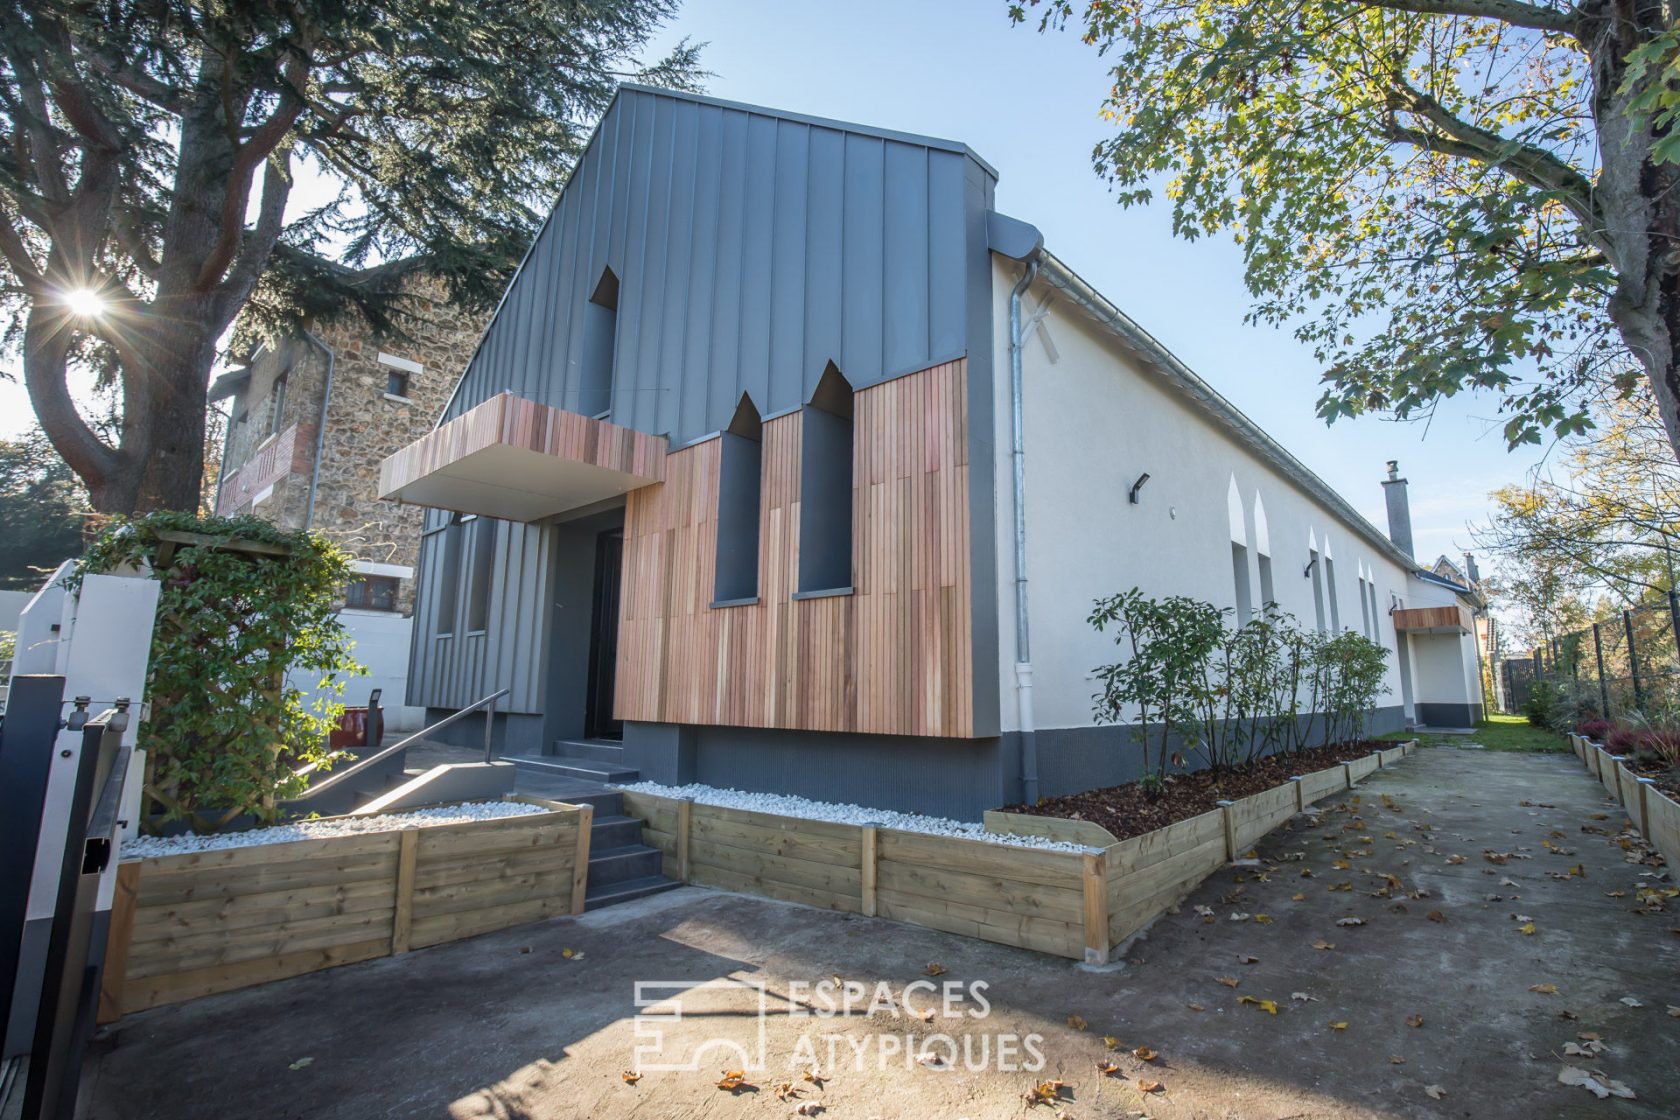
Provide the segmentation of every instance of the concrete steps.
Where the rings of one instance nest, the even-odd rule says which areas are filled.
[[[639,772],[611,762],[544,754],[532,755],[504,756],[506,760],[523,769],[560,778],[605,783],[628,782],[639,779]]]

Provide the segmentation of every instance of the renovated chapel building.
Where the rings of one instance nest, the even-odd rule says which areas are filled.
[[[1034,226],[992,208],[996,171],[963,144],[642,87],[621,88],[483,335],[436,427],[383,462],[381,496],[423,508],[408,702],[445,713],[507,688],[494,720],[502,753],[587,774],[765,790],[973,818],[988,807],[1132,779],[1139,761],[1126,729],[1093,720],[1093,667],[1115,659],[1115,646],[1086,623],[1092,600],[1136,585],[1150,595],[1187,594],[1247,612],[1270,600],[1322,630],[1356,629],[1391,649],[1390,691],[1372,726],[1468,725],[1481,714],[1471,589],[1425,571],[1413,560],[1405,480],[1389,470],[1390,533],[1380,531],[1049,251]]]

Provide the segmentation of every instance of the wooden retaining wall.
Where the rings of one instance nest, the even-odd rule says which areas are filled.
[[[582,912],[587,866],[591,807],[548,802],[546,813],[125,861],[120,865],[101,1003],[100,1021],[112,1021],[121,1014],[455,940],[550,916]]]
[[[1596,743],[1579,735],[1569,734],[1571,747],[1587,769],[1623,807],[1628,817],[1650,843],[1661,853],[1672,869],[1680,868],[1680,804],[1657,788],[1651,780],[1640,778],[1621,757],[1609,753]]]
[[[624,793],[625,813],[643,820],[643,841],[663,851],[667,873],[681,881],[888,919],[1095,963],[1195,888],[1206,877],[1315,800],[1348,790],[1350,783],[1408,754],[1416,743],[1408,743],[1357,762],[1322,771],[1123,842],[1093,823],[1009,813],[986,813],[987,828],[1085,844],[1085,852],[1046,850],[858,825],[840,824],[711,806],[638,792]]]

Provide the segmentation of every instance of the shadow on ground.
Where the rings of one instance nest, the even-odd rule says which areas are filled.
[[[1036,1080],[1059,1078],[1067,1116],[1288,1118],[1680,1116],[1680,1020],[1665,1013],[1680,1000],[1680,898],[1662,912],[1636,913],[1638,888],[1654,882],[1617,841],[1625,817],[1570,757],[1427,750],[1267,838],[1259,853],[1274,870],[1224,869],[1130,949],[1120,972],[1089,974],[1064,961],[890,923],[690,888],[633,904],[136,1015],[120,1023],[92,1062],[82,1114],[101,1120],[140,1118],[596,1117],[789,1116],[798,1101],[818,1101],[829,1118],[1050,1116],[1020,1099]],[[989,1016],[972,997],[945,1007],[923,994],[910,1002],[929,1019],[884,1006],[841,1017],[789,1014],[788,997],[833,976],[902,993],[933,961],[948,971],[930,983],[983,984]],[[684,996],[682,1022],[663,1022],[658,1046],[637,1054],[635,981],[671,981]],[[716,1089],[720,1068],[736,1068],[733,1050],[694,1054],[710,1038],[757,1052],[756,989],[726,979],[762,984],[772,1013],[762,1020],[765,1070],[748,1074],[757,1091]],[[1556,1080],[1565,1060],[1626,1082],[1640,1099],[1602,1101]],[[1560,1057],[1580,1033],[1597,1033],[1608,1049],[1592,1060]],[[1043,1072],[997,1070],[999,1054],[1014,1065],[1043,1053]],[[1153,1063],[1105,1047],[1103,1039],[1158,1052]],[[957,1059],[939,1069],[914,1060],[923,1050]],[[774,1086],[794,1079],[801,1095],[780,1102]],[[660,1072],[658,1057],[699,1068]],[[797,1080],[815,1062],[822,1086]],[[1275,1001],[1276,1015],[1241,999]]]

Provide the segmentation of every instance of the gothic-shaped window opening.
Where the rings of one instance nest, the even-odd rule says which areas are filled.
[[[596,288],[585,305],[583,313],[583,335],[580,358],[580,372],[577,396],[577,411],[591,417],[603,417],[610,413],[613,387],[619,280],[609,267],[604,269]]]
[[[853,490],[853,388],[831,360],[802,414],[801,496],[798,590],[801,594],[848,592],[852,584]]]
[[[756,600],[758,593],[760,522],[762,486],[762,423],[760,414],[748,394],[743,394],[729,426],[721,434],[714,597],[717,605]]]

